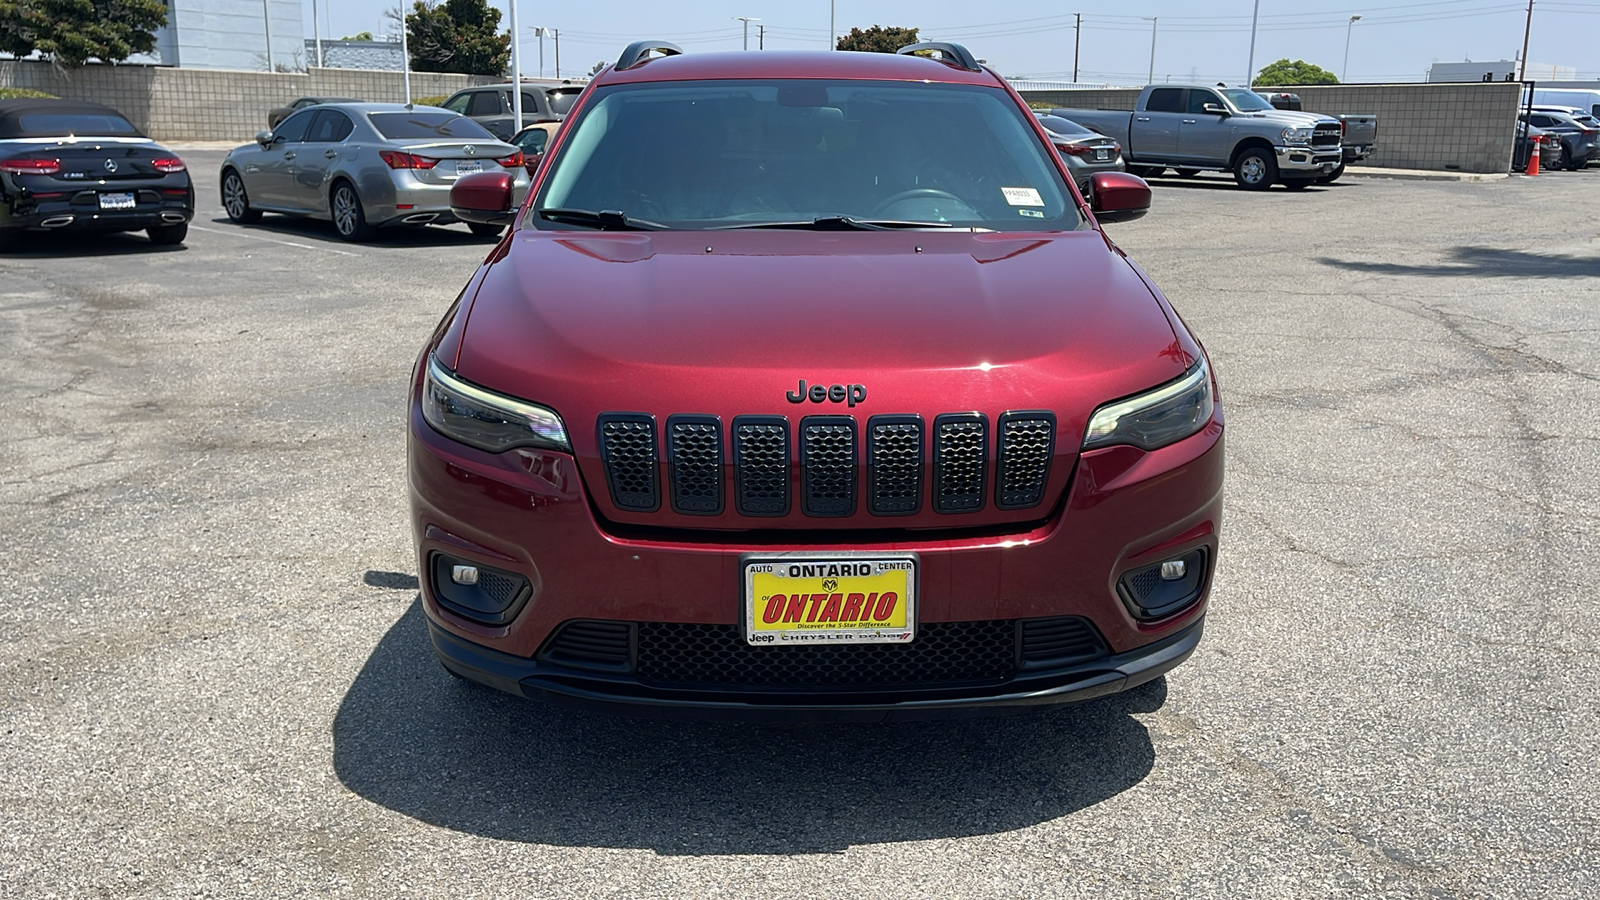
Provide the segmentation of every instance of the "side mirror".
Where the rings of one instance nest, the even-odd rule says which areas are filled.
[[[1122,172],[1101,172],[1090,177],[1090,208],[1101,223],[1129,221],[1143,217],[1148,211],[1151,204],[1151,191],[1149,186],[1142,178]]]
[[[255,137],[255,141],[264,148],[270,147],[275,139],[273,131],[265,130],[257,133]]]
[[[1205,103],[1202,108],[1204,113],[1218,115],[1226,117],[1232,114],[1224,107],[1218,104],[1212,103]]]
[[[450,209],[456,218],[466,222],[496,225],[506,224],[513,218],[512,199],[512,176],[505,172],[481,172],[462,177],[450,188]]]

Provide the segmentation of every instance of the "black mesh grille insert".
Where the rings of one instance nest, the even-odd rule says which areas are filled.
[[[750,516],[785,516],[789,508],[790,455],[788,420],[782,417],[740,416],[733,420],[733,451],[736,470],[737,509],[740,514]]]
[[[971,512],[981,509],[984,503],[984,484],[986,479],[988,438],[986,417],[977,413],[939,415],[934,421],[934,503],[936,511],[943,513]]]
[[[803,509],[807,515],[823,517],[849,516],[854,512],[855,504],[857,463],[855,421],[849,417],[832,417],[817,416],[803,418],[800,423]]]
[[[538,655],[539,659],[572,667],[606,671],[627,671],[630,667],[634,627],[633,623],[616,621],[570,620],[562,625],[546,642],[544,647]]]
[[[921,508],[923,460],[923,422],[918,416],[873,416],[868,423],[869,512],[875,515],[904,515],[916,513]]]
[[[908,644],[750,646],[736,625],[639,623],[637,673],[641,679],[661,684],[807,690],[844,690],[899,686],[932,686],[1001,680],[1015,671],[1015,621],[994,621],[921,624],[915,640]]]
[[[1062,665],[1097,658],[1107,652],[1098,632],[1088,620],[1075,616],[1023,620],[1021,624],[1022,632],[1022,657],[1025,664],[1040,666],[1045,665]]]
[[[712,416],[674,415],[667,420],[667,448],[672,480],[671,496],[673,509],[681,513],[710,515],[722,512],[722,446],[720,420]]]
[[[1053,452],[1056,424],[1054,414],[1047,412],[1012,412],[1002,415],[999,421],[996,503],[1002,509],[1018,509],[1036,506],[1043,500]]]
[[[600,416],[598,424],[600,449],[613,502],[620,509],[639,511],[653,511],[659,508],[660,497],[657,482],[657,456],[654,419],[648,415],[627,413],[610,413]]]

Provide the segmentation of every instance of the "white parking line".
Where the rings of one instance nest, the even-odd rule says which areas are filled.
[[[191,223],[189,228],[200,231],[263,241],[302,249],[315,250],[346,256],[361,256],[359,253],[314,245],[310,245],[291,241],[281,240],[243,231],[216,229],[195,225]]]

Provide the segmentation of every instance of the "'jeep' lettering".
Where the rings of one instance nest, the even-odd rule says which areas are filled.
[[[837,403],[843,402],[852,407],[864,402],[868,394],[863,384],[836,384],[830,385],[810,384],[804,379],[799,379],[797,389],[785,393],[786,399],[792,403],[799,404],[808,401],[818,403],[830,402]]]

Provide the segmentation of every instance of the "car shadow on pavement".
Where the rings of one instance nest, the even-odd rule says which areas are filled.
[[[640,720],[549,706],[454,679],[432,657],[419,598],[381,640],[343,699],[334,724],[334,766],[341,783],[367,800],[433,825],[491,838],[553,845],[649,849],[664,855],[833,853],[857,845],[1001,833],[1051,820],[1106,800],[1138,784],[1152,769],[1155,754],[1147,729],[1130,713],[1155,711],[1166,701],[1165,679],[1109,698],[1047,712],[986,718],[870,726],[782,726]]]
[[[30,232],[0,235],[0,257],[24,259],[45,259],[101,257],[181,252],[187,249],[184,245],[164,245],[151,242],[143,232],[78,231],[74,232]]]
[[[1449,263],[1414,265],[1395,263],[1335,259],[1330,257],[1319,257],[1316,261],[1327,266],[1372,274],[1418,276],[1517,277],[1587,278],[1600,277],[1600,257],[1533,253],[1527,251],[1479,246],[1459,246],[1446,253]]]
[[[370,242],[354,245],[360,247],[466,245],[490,246],[494,242],[488,238],[476,236],[459,226],[418,225],[381,228]],[[349,243],[340,238],[330,222],[304,217],[267,214],[259,222],[247,225],[237,223],[225,216],[214,217],[209,221],[219,227],[265,232],[285,237],[317,241],[336,247],[351,247]]]
[[[1240,187],[1231,177],[1220,177],[1206,178],[1202,176],[1187,177],[1169,176],[1157,176],[1146,180],[1155,188],[1174,188],[1196,190],[1224,190],[1242,193],[1255,193]],[[1325,185],[1315,184],[1299,190],[1291,192],[1279,185],[1275,185],[1267,190],[1271,193],[1298,193],[1302,194],[1317,193],[1331,187],[1341,187],[1338,183]]]

